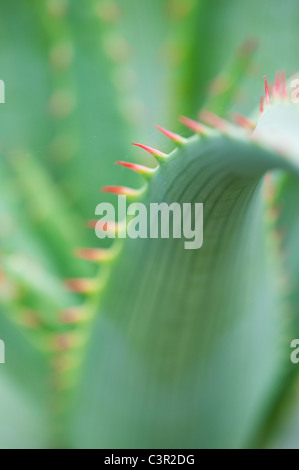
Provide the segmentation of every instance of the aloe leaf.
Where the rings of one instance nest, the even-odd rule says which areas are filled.
[[[266,111],[251,140],[235,129],[202,137],[195,136],[180,145],[152,178],[143,201],[148,208],[151,202],[204,202],[204,244],[200,250],[184,250],[182,240],[128,239],[116,263],[100,309],[99,317],[93,328],[92,341],[77,407],[76,446],[169,448],[184,447],[243,447],[250,444],[261,424],[262,411],[279,388],[290,346],[281,342],[281,336],[288,333],[288,319],[284,317],[278,281],[281,274],[275,241],[271,236],[263,190],[263,175],[270,170],[285,170],[298,174],[298,152],[283,159],[269,143],[271,116],[276,130],[277,115],[282,114],[282,134],[286,124],[286,118],[299,120],[297,108],[282,104]]]

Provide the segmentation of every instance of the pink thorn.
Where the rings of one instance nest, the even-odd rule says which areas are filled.
[[[34,329],[39,328],[42,324],[42,320],[40,314],[36,311],[32,309],[27,309],[26,307],[26,310],[21,314],[20,318],[22,325],[28,328]]]
[[[278,72],[276,72],[275,79],[275,86],[274,88],[275,94],[278,98],[280,95],[280,73]]]
[[[155,157],[160,158],[165,158],[168,156],[160,151],[148,146],[142,144],[136,143],[132,143],[132,145],[139,147],[143,149]]]
[[[120,165],[130,169],[140,174],[148,174],[146,175],[152,174],[155,170],[139,164],[137,164],[121,161],[116,161],[118,162],[114,162],[118,165]]]
[[[267,200],[269,201],[273,200],[273,199],[275,195],[275,188],[271,174],[267,173],[264,178],[265,188],[265,195]]]
[[[95,227],[98,221],[95,219],[91,219],[87,221],[87,227],[91,229],[95,229]]]
[[[184,116],[181,116],[180,118],[180,122],[184,125],[189,128],[196,133],[204,135],[208,134],[207,133],[207,129],[200,123],[196,121],[191,119]]]
[[[181,136],[165,129],[161,127],[156,125],[155,127],[167,137],[169,138],[177,144],[181,145],[182,144],[185,142],[185,139]]]
[[[261,96],[260,101],[260,117],[263,113],[264,109],[264,100],[263,96]]]
[[[74,279],[69,279],[65,281],[67,288],[71,291],[77,293],[86,293],[93,292],[94,290],[94,283],[92,279],[81,278],[78,278]]]
[[[266,76],[264,76],[265,88],[265,102],[267,106],[271,105],[269,90],[267,81]]]
[[[54,350],[57,351],[65,351],[75,346],[74,338],[73,338],[71,334],[66,333],[64,334],[60,334],[54,337],[53,346]]]
[[[282,73],[281,71],[281,93],[283,98],[288,99],[289,97],[288,93],[287,88],[286,74],[284,70]]]
[[[200,118],[209,125],[221,131],[227,131],[229,127],[229,123],[215,114],[207,110],[202,110],[200,113]]]
[[[88,227],[94,230],[95,229],[104,231],[109,232],[117,233],[119,229],[119,224],[112,221],[101,222],[101,220],[99,220],[93,219],[88,221]]]
[[[81,319],[82,321],[82,309],[79,307],[72,307],[67,309],[66,309],[61,312],[61,321],[66,324],[71,324],[79,322]]]
[[[136,196],[140,194],[140,190],[138,190],[130,188],[123,186],[105,186],[101,188],[101,190],[102,192],[115,194],[119,195],[130,196]]]
[[[241,127],[246,128],[252,130],[254,130],[256,126],[255,125],[251,120],[244,116],[238,113],[234,113],[232,116],[233,120]]]
[[[96,262],[105,261],[111,259],[112,256],[111,251],[103,249],[93,248],[78,248],[76,249],[75,250],[75,256],[90,261]]]

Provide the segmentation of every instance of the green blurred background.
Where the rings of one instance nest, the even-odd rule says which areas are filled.
[[[68,440],[58,443],[52,435],[59,435],[61,426],[56,418],[61,412],[52,395],[48,370],[49,356],[53,368],[63,368],[62,353],[57,354],[55,339],[70,332],[76,344],[79,328],[61,324],[60,311],[82,302],[81,296],[66,290],[64,284],[66,278],[93,276],[97,268],[74,257],[74,248],[78,246],[95,246],[98,242],[93,232],[87,229],[86,221],[94,218],[95,207],[104,198],[99,193],[99,187],[108,184],[140,185],[142,179],[113,164],[118,159],[154,165],[154,161],[130,146],[130,142],[141,142],[168,152],[171,148],[154,128],[155,123],[189,136],[178,122],[179,114],[195,118],[201,106],[229,118],[234,110],[247,114],[257,109],[263,89],[263,74],[273,81],[276,70],[285,70],[289,76],[298,70],[298,35],[299,5],[295,0],[236,1],[226,0],[87,0],[83,2],[78,0],[12,0],[0,3],[0,77],[6,85],[6,103],[0,105],[1,132],[0,137],[0,247],[1,265],[0,294],[1,304],[0,335],[6,346],[6,364],[0,365],[0,447],[40,447],[72,445]],[[81,362],[81,350],[67,361]],[[69,390],[63,392],[65,403],[71,400]],[[104,200],[114,202],[114,198],[107,195]]]

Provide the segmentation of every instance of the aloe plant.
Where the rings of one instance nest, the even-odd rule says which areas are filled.
[[[262,65],[271,79],[277,66],[292,72],[297,25],[287,8],[299,8],[294,2],[253,3],[245,22],[243,9],[233,0],[215,10],[211,2],[181,0],[141,2],[88,1],[84,6],[66,0],[30,1],[20,5],[13,1],[1,6],[3,37],[0,47],[0,68],[6,88],[6,102],[2,106],[2,158],[0,162],[1,275],[0,280],[0,338],[5,344],[5,363],[0,364],[0,448],[193,448],[296,447],[298,408],[296,393],[298,367],[290,361],[291,341],[298,336],[297,200],[298,196],[298,107],[290,98],[290,88],[283,73],[278,73],[270,89],[265,81],[265,95],[259,106],[258,91],[262,86]],[[98,239],[94,233],[96,205],[103,200],[114,203],[117,193],[148,206],[153,202],[204,203],[204,244],[199,250],[185,250],[181,239]],[[274,28],[278,51],[286,51],[281,64],[265,39]],[[246,40],[254,24],[261,44],[254,63],[255,40]],[[174,133],[159,127],[161,138],[150,130],[154,121],[174,127]],[[287,23],[293,35],[278,32],[277,23]],[[19,32],[18,44],[10,40],[10,30]],[[257,8],[265,8],[260,23],[255,21]],[[263,18],[270,4],[276,18]],[[176,124],[178,114],[188,114],[193,118],[180,117],[181,125]],[[130,140],[137,144],[130,152]],[[173,147],[166,147],[166,136]],[[97,192],[102,185],[105,194]]]

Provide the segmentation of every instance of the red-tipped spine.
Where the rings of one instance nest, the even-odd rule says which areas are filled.
[[[96,287],[95,283],[93,279],[83,278],[78,278],[74,279],[66,279],[65,283],[68,289],[72,292],[85,294],[90,293],[95,291]]]
[[[180,116],[180,122],[187,127],[192,130],[192,131],[201,135],[207,135],[208,131],[208,130],[205,126],[200,123],[196,121],[191,119],[184,116]]]
[[[181,136],[157,125],[155,127],[167,137],[177,144],[180,145],[184,144],[185,143],[185,139]]]
[[[201,120],[205,122],[209,125],[221,131],[222,132],[226,132],[229,128],[230,127],[228,122],[217,115],[207,110],[201,110],[199,115]]]
[[[233,120],[240,126],[246,129],[254,130],[256,126],[255,125],[251,120],[244,116],[238,113],[234,113],[232,116]]]
[[[98,262],[107,261],[113,258],[113,254],[111,250],[107,249],[91,248],[77,248],[75,251],[75,256],[79,257],[79,258],[94,262]]]
[[[71,307],[61,311],[60,316],[62,323],[67,324],[73,324],[81,322],[85,320],[86,320],[86,318],[82,309],[82,307]]]
[[[143,176],[148,176],[152,175],[155,171],[156,170],[139,164],[132,163],[121,161],[117,161],[116,164],[130,169],[142,175]]]
[[[108,221],[104,222],[100,220],[94,219],[88,221],[87,225],[89,228],[94,230],[96,227],[98,231],[99,230],[100,230],[108,232],[118,233],[119,231],[119,224],[113,221]]]
[[[87,221],[87,227],[93,230],[94,230],[98,221],[99,220],[93,219],[91,219]]]
[[[266,76],[264,76],[265,88],[265,102],[267,106],[270,106],[271,104],[270,96],[269,91],[269,89],[267,81]]]
[[[118,195],[128,196],[128,197],[132,196],[136,196],[140,195],[140,190],[138,190],[130,188],[123,186],[105,186],[101,188],[101,191],[106,193],[110,193]]]
[[[75,359],[73,355],[69,355],[69,352],[63,353],[61,350],[60,353],[53,356],[51,360],[51,365],[53,369],[54,369],[56,374],[61,374],[65,372],[75,368],[78,364],[77,360]]]
[[[264,100],[263,96],[261,96],[260,101],[260,117],[262,116],[264,109]]]
[[[22,310],[17,320],[19,323],[27,328],[34,329],[40,328],[43,324],[41,315],[36,311],[35,310],[26,308],[23,312]]]
[[[132,143],[132,145],[139,147],[146,151],[152,155],[156,158],[159,159],[163,159],[167,158],[167,155],[164,153],[158,150],[148,146],[142,144],[136,143]]]
[[[280,97],[280,73],[278,72],[276,72],[275,78],[275,82],[274,89],[275,97],[278,98]]]
[[[282,98],[287,100],[289,99],[289,95],[287,89],[287,85],[286,74],[284,70],[281,74],[281,94]]]
[[[64,333],[52,336],[51,346],[51,350],[56,351],[66,351],[79,346],[83,343],[83,336],[81,337],[78,333],[74,332],[70,333]]]

